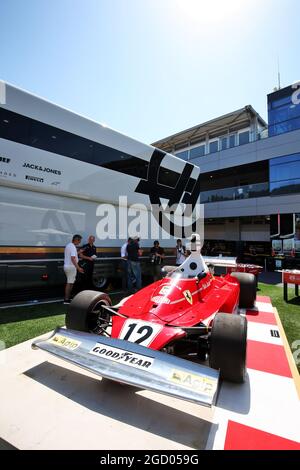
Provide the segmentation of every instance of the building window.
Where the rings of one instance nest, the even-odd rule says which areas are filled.
[[[226,150],[228,147],[228,138],[226,137],[224,137],[220,139],[221,149],[222,150]]]
[[[175,156],[182,159],[186,161],[189,159],[189,152],[187,149],[186,151],[180,152],[175,154]]]
[[[288,194],[296,193],[300,193],[300,153],[296,153],[298,154],[289,155],[282,157],[272,159],[269,161],[270,169],[270,191],[271,195]]]
[[[236,143],[236,138],[235,134],[231,135],[230,134],[229,141],[229,148],[231,148],[235,147]]]
[[[209,143],[209,153],[216,153],[218,150],[218,142],[219,144],[218,140],[214,141],[213,141]]]
[[[247,131],[239,133],[239,145],[243,145],[249,143],[249,131]]]
[[[296,89],[288,86],[286,89],[277,91],[268,96],[268,109],[269,131],[269,136],[277,135],[298,129],[300,128],[300,106],[299,102],[300,92],[300,88]]]
[[[201,146],[196,147],[190,150],[190,159],[195,159],[193,158],[201,157],[205,155],[205,145],[201,145]]]

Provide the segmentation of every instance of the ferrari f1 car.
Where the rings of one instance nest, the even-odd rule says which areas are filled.
[[[66,329],[58,328],[48,340],[36,340],[33,345],[109,379],[181,398],[209,406],[213,404],[216,398],[219,378],[237,383],[244,382],[246,369],[247,323],[246,317],[240,314],[240,308],[253,308],[256,297],[256,280],[253,274],[237,272],[220,277],[215,277],[201,256],[200,240],[194,237],[191,243],[191,254],[180,267],[168,267],[166,277],[144,288],[113,306],[109,296],[105,293],[90,291],[84,291],[76,295],[70,305],[66,317]]]

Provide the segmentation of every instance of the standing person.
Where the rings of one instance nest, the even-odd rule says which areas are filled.
[[[127,245],[127,261],[128,271],[127,278],[128,288],[131,292],[133,288],[133,280],[135,280],[135,287],[138,291],[141,287],[141,274],[140,257],[142,253],[140,249],[139,242],[139,237],[134,237]]]
[[[187,254],[185,246],[182,245],[182,241],[181,239],[177,239],[176,249],[175,247],[176,253],[175,252],[176,258],[176,266],[179,266],[185,261]]]
[[[65,286],[65,291],[64,304],[70,304],[70,297],[74,282],[75,282],[77,271],[83,274],[83,270],[78,264],[78,255],[76,246],[77,246],[81,243],[82,237],[77,234],[73,236],[72,241],[66,245],[64,252],[64,271],[67,278],[67,282]]]
[[[128,268],[128,258],[127,260],[128,255],[127,250],[127,246],[132,240],[133,239],[129,237],[127,241],[122,245],[121,250],[121,259],[122,279],[122,289],[125,290],[126,290],[127,286]]]
[[[155,239],[153,246],[150,251],[150,261],[153,267],[153,281],[158,281],[161,277],[161,265],[163,261],[165,255],[164,253],[164,249],[159,245],[159,241]]]
[[[79,257],[86,261],[81,265],[84,269],[85,279],[85,287],[88,289],[93,289],[94,287],[93,279],[94,263],[97,256],[97,252],[96,248],[94,244],[95,240],[95,236],[91,235],[88,238],[88,243],[81,248],[79,252]]]

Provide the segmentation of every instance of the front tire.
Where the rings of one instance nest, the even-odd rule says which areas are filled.
[[[210,367],[220,370],[220,376],[222,379],[237,383],[241,383],[245,381],[246,367],[247,328],[247,320],[244,316],[224,313],[218,313],[215,317],[212,328],[210,339],[210,346],[209,361]]]
[[[109,316],[101,307],[102,305],[111,306],[112,304],[110,297],[106,293],[89,290],[85,290],[76,295],[69,306],[66,316],[66,328],[84,332],[90,332],[98,334],[100,333],[101,329],[100,325],[106,321]]]
[[[239,281],[240,286],[239,305],[240,308],[253,308],[255,304],[256,298],[257,288],[257,284],[256,277],[252,274],[248,273],[234,272],[230,275],[235,278]]]

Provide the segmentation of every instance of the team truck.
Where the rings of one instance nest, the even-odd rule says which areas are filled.
[[[0,81],[0,295],[1,301],[42,298],[58,288],[61,292],[65,279],[63,268],[64,247],[76,232],[82,235],[84,244],[90,234],[96,235],[97,256],[94,272],[95,288],[104,289],[110,279],[120,277],[120,248],[130,234],[137,230],[136,215],[140,211],[143,223],[150,218],[155,233],[141,237],[144,260],[148,260],[148,251],[155,239],[159,239],[166,252],[166,259],[174,255],[174,237],[161,228],[167,209],[174,204],[185,203],[195,209],[199,196],[199,168],[172,155],[133,139],[94,121],[6,83]],[[152,208],[155,204],[159,209],[159,215],[154,217]],[[174,228],[171,223],[170,233],[175,235]],[[109,222],[104,218],[110,216]]]

